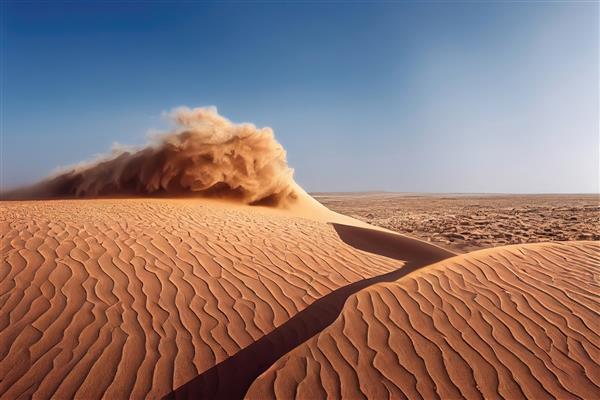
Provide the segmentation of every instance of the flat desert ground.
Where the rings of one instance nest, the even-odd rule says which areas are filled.
[[[494,204],[463,198],[449,206],[446,199],[356,200],[344,203],[330,195],[317,198],[332,209],[362,219],[354,220],[319,207],[299,210],[237,205],[213,200],[153,198],[16,201],[0,202],[1,251],[0,286],[0,398],[5,399],[32,398],[79,399],[239,398],[260,399],[373,398],[474,398],[569,398],[600,399],[600,251],[597,197],[532,201],[494,198]]]
[[[431,242],[459,253],[509,244],[536,243],[554,241],[600,240],[600,195],[596,194],[493,195],[487,194],[421,194],[373,192],[369,193],[317,193],[312,195],[330,209],[372,224]]]

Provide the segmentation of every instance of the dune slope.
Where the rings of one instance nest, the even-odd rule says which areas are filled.
[[[269,333],[322,297],[350,284],[394,271],[405,264],[400,257],[391,258],[362,251],[344,243],[332,225],[281,213],[265,213],[251,207],[241,208],[191,200],[141,199],[104,199],[100,200],[61,200],[0,203],[1,252],[0,295],[0,397],[69,398],[160,398]],[[432,258],[444,258],[450,254],[443,253]]]
[[[598,333],[600,306],[598,295],[600,288],[600,242],[572,242],[563,244],[518,245],[480,251],[451,258],[415,272],[395,282],[376,284],[349,298],[341,314],[332,325],[279,360],[256,380],[247,393],[249,399],[282,398],[314,399],[319,398],[480,398],[600,398],[600,337]]]

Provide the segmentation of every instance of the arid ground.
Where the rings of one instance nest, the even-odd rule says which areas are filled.
[[[568,195],[488,195],[373,193],[317,193],[312,195],[330,209],[375,225],[428,241],[460,253],[502,245],[553,241],[600,240],[600,196],[596,194]]]
[[[458,255],[428,242],[400,235],[329,211],[306,196],[298,207],[258,207],[211,200],[154,198],[11,201],[0,202],[1,253],[0,284],[0,398],[110,399],[209,398],[233,399],[400,398],[600,398],[600,358],[599,313],[600,243],[591,240],[505,246]],[[432,204],[413,199],[394,204],[386,215],[380,202],[372,202],[373,223],[384,215],[419,224],[415,205],[402,211],[406,202],[421,203],[421,216],[438,208],[424,231],[447,235],[446,226],[464,236],[477,224],[463,226],[458,215],[469,215],[468,221],[484,221],[516,229],[496,216],[513,215],[502,208],[477,207],[471,199],[444,210],[444,198]],[[520,229],[544,232],[557,218],[587,227],[584,233],[594,234],[591,224],[597,216],[591,199],[581,198],[575,206],[553,201],[530,206],[539,211],[527,213],[524,202],[512,207],[539,224]],[[365,211],[369,200],[353,201],[353,208]],[[571,231],[564,229],[546,237],[559,238]],[[485,234],[495,232],[492,227],[478,228]],[[318,198],[334,208],[331,198]],[[505,244],[491,239],[486,245]],[[576,210],[556,212],[570,206]]]

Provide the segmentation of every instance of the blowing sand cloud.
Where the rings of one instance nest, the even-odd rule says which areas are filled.
[[[285,149],[275,140],[272,128],[258,128],[251,124],[235,124],[218,114],[216,107],[194,108],[181,107],[172,111],[169,115],[176,125],[175,129],[164,134],[156,135],[146,147],[137,150],[117,149],[109,156],[100,157],[97,161],[81,164],[64,170],[34,185],[5,193],[2,197],[11,198],[93,197],[131,195],[186,195],[228,197],[250,204],[259,203],[278,204],[295,196],[294,190],[293,171],[287,164]]]

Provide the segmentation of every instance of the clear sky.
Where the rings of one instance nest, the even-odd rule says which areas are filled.
[[[326,2],[185,3],[151,2],[2,2],[2,166],[2,186],[7,187],[41,178],[57,167],[72,164],[109,151],[113,142],[134,145],[144,144],[148,130],[164,127],[160,112],[179,106],[217,106],[220,113],[236,122],[252,122],[259,126],[271,126],[286,149],[298,182],[309,191],[382,190],[416,192],[599,192],[599,6],[597,2]]]

